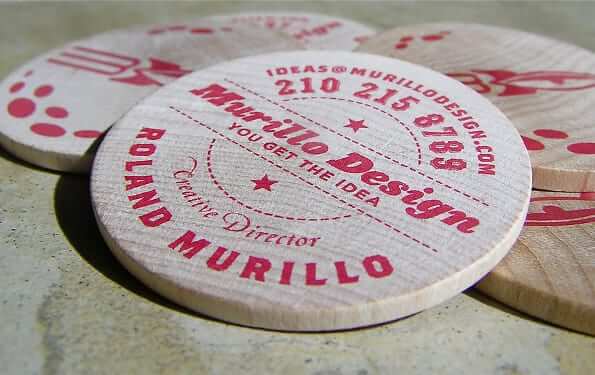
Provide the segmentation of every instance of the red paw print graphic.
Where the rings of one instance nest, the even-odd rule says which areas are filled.
[[[161,27],[151,29],[146,32],[150,35],[155,35],[172,32],[187,32],[191,34],[201,34],[203,35],[208,34],[212,34],[216,32],[216,29],[203,27],[194,27],[183,25],[173,25],[169,26]],[[231,27],[221,27],[220,30],[226,32],[232,31]]]
[[[9,115],[17,119],[27,119],[37,112],[38,106],[41,107],[44,100],[51,96],[55,89],[53,85],[44,84],[33,88],[33,99],[23,96],[16,97],[9,102],[6,108]],[[59,106],[47,106],[42,109],[48,118],[48,122],[36,122],[30,125],[30,130],[35,134],[46,137],[63,137],[67,132],[63,127],[53,122],[57,122],[68,117],[69,113],[66,108]],[[100,136],[101,132],[93,130],[80,130],[74,132],[74,136],[82,138],[96,138]],[[26,83],[23,81],[18,81],[11,85],[9,89],[10,94],[21,94],[26,88]],[[31,76],[32,72],[28,72],[25,77]]]
[[[595,155],[595,143],[591,142],[580,142],[571,144],[566,147],[568,151],[574,154],[589,155]],[[568,138],[568,134],[562,131],[550,129],[538,129],[533,132],[534,135],[542,138],[560,140]],[[523,141],[528,151],[540,151],[545,149],[545,145],[538,140],[524,136],[522,136]]]
[[[441,40],[447,35],[450,34],[450,31],[440,31],[439,33],[433,34],[427,34],[418,38],[425,42],[433,42]],[[394,45],[395,49],[404,49],[408,47],[411,42],[415,40],[415,36],[404,36]]]

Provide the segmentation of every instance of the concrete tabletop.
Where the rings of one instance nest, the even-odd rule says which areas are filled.
[[[166,301],[132,278],[111,254],[95,226],[85,177],[48,172],[19,161],[0,149],[0,374],[128,374],[137,373],[294,374],[512,374],[595,374],[595,339],[541,322],[514,311],[471,290],[431,309],[402,320],[370,328],[329,334],[303,334],[279,333],[235,326],[199,316]],[[356,2],[288,3],[205,2],[199,3],[28,3],[0,5],[0,78],[30,58],[68,41],[129,24],[163,22],[175,19],[246,10],[292,10],[313,11],[348,17],[380,28],[431,21],[468,21],[515,27],[569,41],[595,51],[595,3],[503,2],[441,2],[420,3]]]

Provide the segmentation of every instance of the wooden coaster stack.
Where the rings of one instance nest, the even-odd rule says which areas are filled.
[[[398,319],[434,306],[479,282],[480,290],[509,305],[559,325],[594,334],[595,308],[595,193],[595,129],[591,124],[595,94],[595,59],[592,53],[574,46],[527,33],[482,25],[428,24],[392,29],[373,36],[373,29],[350,20],[309,13],[246,13],[213,16],[190,21],[117,30],[71,43],[31,61],[7,77],[0,86],[0,99],[6,110],[0,114],[0,142],[9,151],[28,162],[58,171],[91,173],[91,197],[98,225],[111,251],[131,273],[160,294],[188,308],[225,321],[275,330],[322,331],[361,327]],[[532,191],[531,187],[555,191]]]
[[[576,46],[529,33],[490,26],[470,24],[437,23],[400,27],[380,33],[363,44],[358,50],[388,56],[428,66],[460,81],[488,98],[509,117],[520,133],[531,158],[534,188],[551,190],[533,192],[524,231],[509,256],[477,286],[481,291],[513,307],[550,322],[595,335],[595,192],[595,172],[595,105],[595,54]]]
[[[0,100],[6,110],[0,113],[0,141],[7,150],[30,163],[59,171],[89,173],[94,153],[94,145],[99,137],[141,99],[168,83],[196,69],[233,58],[275,51],[302,49],[300,43],[281,33],[247,25],[231,25],[227,22],[210,19],[201,19],[191,23],[147,26],[109,32],[67,44],[27,63],[7,77],[0,87]]]
[[[374,32],[371,28],[349,20],[307,13],[291,14],[274,13],[261,15],[246,13],[204,18],[184,22],[144,26],[109,32],[73,42],[49,52],[25,64],[6,78],[0,87],[0,100],[7,110],[0,112],[0,142],[8,151],[33,164],[58,171],[85,173],[90,171],[97,138],[140,100],[160,87],[197,69],[231,59],[270,52],[308,48],[351,50]]]

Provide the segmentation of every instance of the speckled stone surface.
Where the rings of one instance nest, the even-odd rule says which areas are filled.
[[[0,374],[131,374],[135,373],[294,374],[530,374],[595,374],[595,339],[539,322],[515,312],[471,290],[437,307],[403,320],[366,329],[328,334],[295,334],[271,332],[235,326],[194,315],[165,301],[131,277],[115,260],[100,237],[93,220],[86,178],[76,176],[62,176],[23,164],[0,150]],[[284,4],[219,2],[215,3],[97,3],[73,4],[0,4],[0,77],[4,76],[24,61],[64,42],[116,27],[226,12],[261,9],[296,9],[341,15],[382,28],[393,25],[444,20],[481,22],[515,27],[556,37],[595,50],[595,3],[406,3],[290,3]]]

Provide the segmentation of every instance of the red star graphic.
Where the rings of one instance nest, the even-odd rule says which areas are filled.
[[[255,184],[253,191],[254,190],[264,189],[268,191],[272,191],[271,189],[272,185],[278,182],[279,181],[274,180],[270,180],[266,174],[262,177],[262,178],[254,180],[250,180]]]
[[[344,126],[344,127],[352,129],[354,133],[358,132],[359,130],[365,128],[369,128],[364,124],[364,120],[360,120],[356,121],[356,120],[349,119],[349,124]]]

